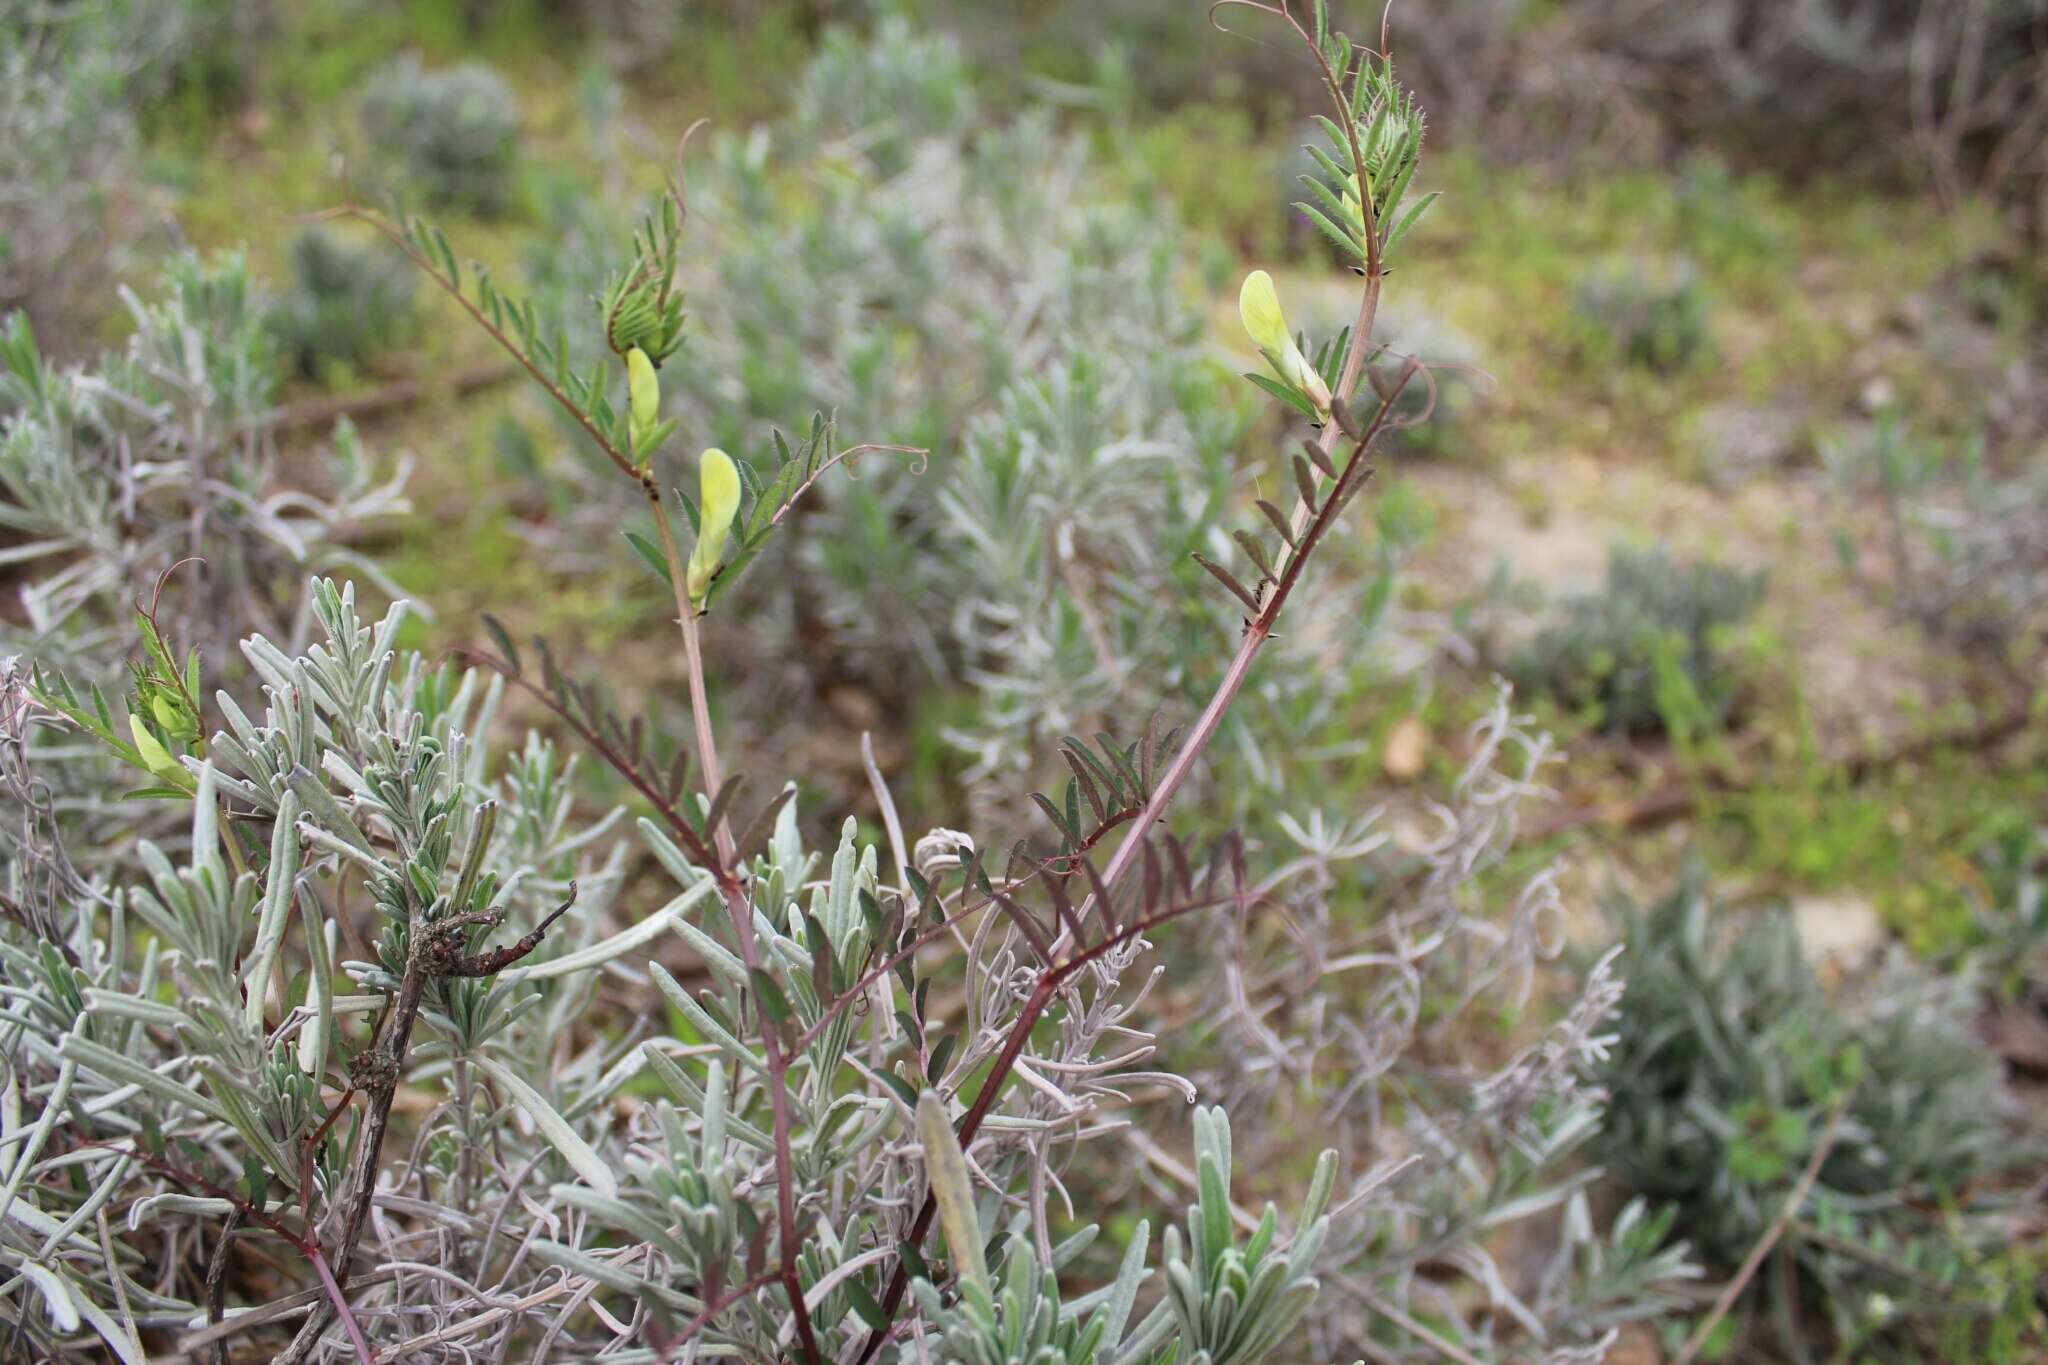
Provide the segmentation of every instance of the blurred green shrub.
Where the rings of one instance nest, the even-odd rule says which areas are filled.
[[[268,311],[267,323],[281,350],[288,368],[308,379],[321,379],[357,369],[403,339],[415,324],[413,309],[415,271],[402,257],[381,243],[353,246],[328,230],[312,228],[299,233],[289,246],[289,283]]]
[[[1626,363],[1666,375],[1684,370],[1705,357],[1710,347],[1710,299],[1696,269],[1687,261],[1650,262],[1637,257],[1603,262],[1583,275],[1574,292],[1573,316],[1580,355],[1595,367]]]
[[[133,228],[134,185],[139,176],[137,117],[170,86],[193,54],[207,52],[228,6],[209,0],[157,0],[153,3],[45,4],[35,0],[0,0],[0,310],[26,309],[46,346],[67,357],[86,348],[92,324],[100,318]]]
[[[1926,432],[1895,408],[1883,411],[1869,428],[1823,444],[1823,458],[1848,492],[1876,494],[1885,525],[1874,574],[1848,527],[1838,534],[1837,547],[1849,571],[1886,598],[1895,612],[1942,641],[2023,666],[2048,637],[2048,467],[2032,460],[2001,470],[1979,434],[1946,440]]]
[[[1974,861],[1979,875],[1972,894],[1966,893],[1983,959],[1992,965],[1999,994],[2048,1012],[2048,826],[2016,821],[1979,851]]]
[[[828,30],[798,83],[795,105],[798,127],[815,138],[851,138],[859,152],[884,176],[904,171],[915,146],[923,140],[963,134],[974,114],[973,77],[957,46],[945,38],[915,28],[902,16],[889,16],[867,37],[841,26]]]
[[[1510,660],[1509,671],[1522,687],[1547,693],[1610,733],[1639,736],[1667,730],[1675,712],[1714,725],[1725,723],[1741,700],[1745,682],[1725,637],[1729,629],[1748,618],[1764,597],[1766,571],[1746,572],[1710,561],[1682,562],[1661,547],[1640,550],[1616,545],[1610,549],[1603,588],[1564,598],[1549,623]]]
[[[2019,1260],[2005,1261],[2008,1203],[1996,1191],[1999,1176],[2039,1157],[2024,1140],[2002,1087],[1999,1062],[1975,1035],[1976,983],[1968,975],[1940,977],[1894,962],[1838,1002],[1806,965],[1792,914],[1781,908],[1747,914],[1717,905],[1694,870],[1670,896],[1645,908],[1620,897],[1610,904],[1611,925],[1628,946],[1630,986],[1614,1020],[1615,1047],[1605,1074],[1612,1100],[1595,1151],[1626,1193],[1678,1208],[1678,1223],[1710,1266],[1731,1272],[1779,1217],[1802,1170],[1829,1141],[1813,1191],[1793,1220],[1752,1291],[1772,1299],[1778,1326],[1817,1317],[1835,1337],[1839,1359],[2023,1359],[1978,1352],[2004,1324],[2025,1323],[2027,1293],[2005,1283]],[[2033,1344],[2044,1345],[2036,1309]]]
[[[1284,196],[1299,192],[1293,176],[1298,169],[1312,169],[1310,162],[1277,155],[1248,110],[1230,105],[1195,103],[1119,125],[1112,141],[1175,208],[1193,231],[1226,240],[1245,257],[1268,260],[1280,252],[1288,220]],[[1315,233],[1304,223],[1301,227],[1303,242]]]
[[[1764,176],[1737,176],[1723,159],[1703,151],[1688,157],[1672,181],[1676,232],[1685,252],[1706,264],[1720,278],[1729,274],[1762,274],[1787,257],[1790,243],[1785,209],[1773,192],[1775,182]]]
[[[398,167],[409,186],[435,203],[486,215],[501,212],[511,203],[520,113],[510,84],[491,68],[476,62],[439,70],[425,70],[417,56],[408,52],[374,75],[366,85],[359,105],[362,128],[384,159]]]

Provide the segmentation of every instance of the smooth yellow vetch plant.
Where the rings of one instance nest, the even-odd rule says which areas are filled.
[[[919,1097],[916,1112],[918,1134],[924,1155],[928,1182],[955,1271],[962,1283],[978,1285],[987,1294],[989,1279],[969,1171],[944,1102],[936,1091],[926,1090]]]
[[[1302,354],[1289,329],[1270,276],[1264,270],[1255,270],[1245,278],[1240,295],[1240,315],[1246,330],[1283,381],[1304,393],[1319,411],[1328,413],[1332,396],[1321,376]]]
[[[644,350],[636,345],[628,350],[626,358],[631,416],[630,432],[634,454],[640,464],[646,465],[652,454],[654,432],[659,419],[660,394],[658,377],[652,362]]]
[[[700,461],[699,534],[687,567],[686,584],[688,595],[693,604],[701,604],[718,567],[728,532],[739,508],[741,486],[737,467],[726,453],[715,447],[705,449]]]

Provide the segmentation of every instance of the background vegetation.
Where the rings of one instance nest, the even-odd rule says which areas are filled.
[[[733,1167],[655,1111],[707,1101],[618,1073],[647,1036],[714,1053],[718,958],[693,940],[634,938],[674,989],[612,961],[618,936],[709,885],[687,847],[618,835],[657,807],[576,749],[576,716],[640,716],[649,753],[692,747],[668,582],[638,487],[386,238],[335,204],[429,210],[470,273],[533,301],[580,364],[607,357],[600,297],[661,185],[683,168],[685,341],[660,372],[673,482],[695,494],[694,451],[711,446],[772,477],[780,446],[889,444],[825,478],[703,627],[706,678],[727,764],[759,775],[746,810],[798,783],[757,850],[788,892],[824,880],[789,944],[880,942],[855,892],[922,910],[897,862],[966,897],[971,849],[1083,845],[1118,754],[1189,725],[1222,677],[1246,614],[1194,557],[1255,571],[1234,534],[1292,496],[1299,416],[1239,376],[1262,368],[1229,303],[1248,269],[1269,270],[1296,326],[1325,344],[1353,319],[1360,283],[1303,186],[1322,92],[1301,43],[1244,7],[1187,1],[545,0],[0,0],[0,635],[5,1115],[0,1127],[0,1310],[12,1352],[228,1349],[253,1361],[282,1345],[220,1326],[310,1285],[234,1206],[170,1177],[130,1190],[89,1147],[47,1147],[59,1079],[95,1119],[124,1105],[59,1039],[117,1052],[178,1002],[170,970],[101,980],[92,952],[236,967],[242,947],[208,948],[208,828],[132,786],[192,787],[89,690],[152,707],[141,727],[172,755],[261,751],[297,679],[333,669],[318,727],[330,774],[406,765],[337,720],[395,648],[393,737],[472,734],[503,810],[430,818],[379,788],[410,858],[474,835],[527,926],[581,885],[564,952],[597,967],[433,1003],[445,1055],[399,1087],[387,1148],[416,1144],[395,1197],[473,1202],[533,1153],[534,1197],[575,1178],[511,1086],[465,1078],[470,1053],[547,1082],[537,1105],[639,1145],[617,1207],[559,1203],[503,1298],[589,1280],[569,1313],[491,1325],[512,1352],[625,1351],[585,1308],[600,1284],[650,1360],[693,1311],[593,1260],[642,1235],[647,1200],[730,1233]],[[2041,1360],[2048,1349],[2039,1083],[2048,1075],[2048,70],[2039,0],[1459,1],[1392,12],[1391,51],[1429,126],[1410,200],[1442,195],[1401,244],[1374,338],[1428,371],[1394,400],[1372,478],[1173,813],[1191,846],[1230,831],[1279,918],[1219,912],[1162,927],[1151,966],[1093,985],[1087,1038],[1037,1036],[1058,1096],[1122,1083],[1089,1070],[1121,1028],[1157,1051],[1106,1129],[984,1225],[1008,1324],[1120,1284],[1191,1200],[1250,1240],[1269,1197],[1318,1235],[1322,1289],[1273,1359]],[[917,1087],[977,1074],[980,980],[1015,963],[980,944],[905,1016]],[[483,1276],[499,1233],[453,1223],[431,1256],[399,1203],[371,1231],[382,1261]],[[224,1070],[308,1130],[326,1106],[196,1006]],[[366,1323],[424,1353],[479,1303],[438,1279]],[[343,992],[394,988],[402,967],[367,904],[320,960],[373,959]],[[37,1270],[104,1236],[105,1284],[62,1266],[110,1322],[63,1320]],[[819,1330],[858,1343],[885,1267],[860,1265],[818,1308]],[[223,773],[233,797],[290,827],[292,756]],[[1213,1327],[1161,1271],[1131,1319],[1172,1301],[1190,1353]],[[443,665],[478,648],[542,685],[496,691]],[[860,1170],[892,1199],[921,1189],[901,1140]],[[920,1280],[949,1345],[980,1328]],[[1338,5],[1340,27],[1377,44],[1379,15]],[[222,891],[221,924],[274,918]],[[95,896],[150,885],[124,920]],[[600,688],[564,701],[552,660]]]

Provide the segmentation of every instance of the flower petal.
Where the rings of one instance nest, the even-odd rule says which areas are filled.
[[[1245,277],[1240,294],[1240,315],[1247,332],[1260,349],[1270,355],[1278,355],[1291,346],[1291,336],[1271,278],[1264,270],[1255,270]]]

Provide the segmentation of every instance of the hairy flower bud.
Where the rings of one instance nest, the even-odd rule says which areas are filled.
[[[644,466],[651,457],[654,430],[659,420],[660,394],[658,377],[652,362],[644,350],[635,345],[626,354],[631,412],[631,438],[635,457]]]
[[[736,464],[719,448],[707,448],[700,459],[699,535],[687,566],[686,585],[691,602],[701,604],[720,562],[726,537],[738,510],[740,498],[740,480]]]
[[[1289,329],[1270,276],[1264,270],[1255,270],[1245,278],[1240,295],[1240,315],[1247,332],[1283,381],[1305,394],[1319,411],[1328,412],[1332,396],[1321,376],[1302,354]]]
[[[153,775],[173,781],[184,779],[185,770],[147,728],[139,717],[131,713],[129,717],[131,736],[143,764]]]

